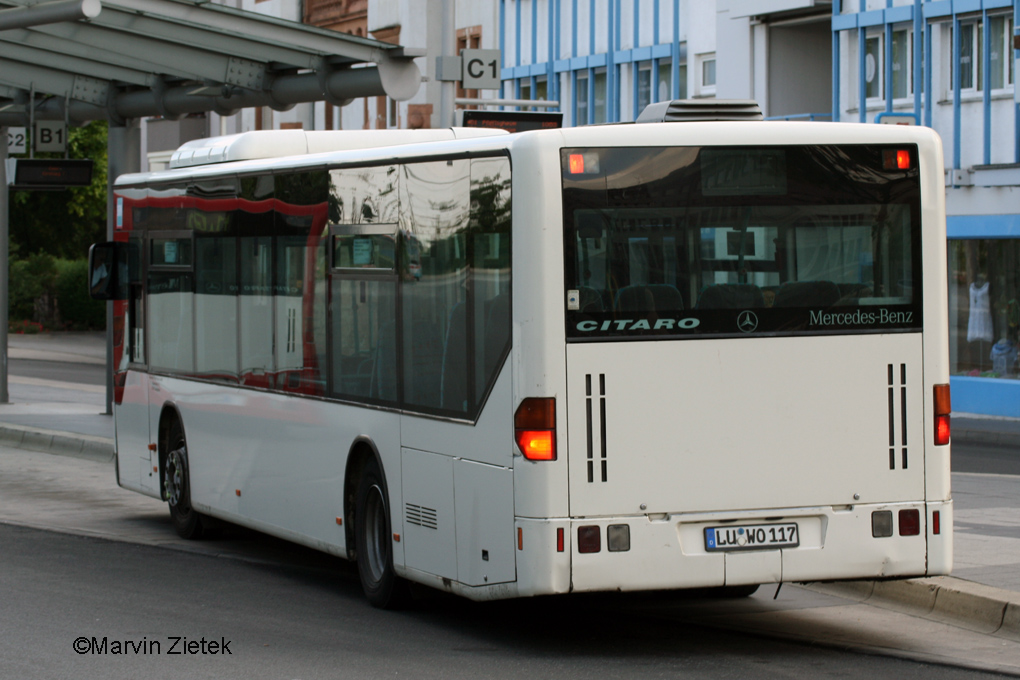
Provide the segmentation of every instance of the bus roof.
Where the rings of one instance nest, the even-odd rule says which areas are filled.
[[[171,169],[226,162],[305,155],[326,152],[384,147],[426,142],[489,136],[508,134],[503,131],[480,128],[444,128],[421,130],[390,130],[324,131],[280,130],[252,131],[231,135],[200,139],[187,142],[174,152],[169,163]]]
[[[163,171],[122,175],[115,182],[116,186],[182,181],[222,175],[295,170],[356,163],[374,164],[438,154],[489,153],[507,149],[525,150],[551,146],[558,148],[594,146],[694,146],[712,145],[755,146],[762,144],[813,144],[938,143],[938,137],[930,128],[852,123],[763,121],[670,123],[669,122],[601,125],[524,132],[511,135],[503,131],[478,128],[449,128],[426,130],[313,131],[293,130],[258,131],[188,142],[175,153],[176,167]]]

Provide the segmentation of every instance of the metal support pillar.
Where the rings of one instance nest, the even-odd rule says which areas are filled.
[[[140,125],[138,119],[131,119],[121,126],[111,123],[108,129],[108,190],[107,213],[107,240],[114,240],[116,209],[113,192],[113,185],[116,178],[122,174],[140,171],[141,139]],[[106,415],[112,414],[113,396],[113,359],[113,302],[108,302],[106,317],[106,358],[107,372],[106,395]]]
[[[8,189],[6,174],[6,162],[8,155],[8,128],[0,125],[0,403],[9,403],[8,380],[9,272],[9,212]]]
[[[455,0],[443,0],[442,11],[442,43],[441,54],[457,56],[456,47]],[[441,85],[440,106],[440,127],[452,127],[454,123],[454,101],[456,93],[456,81],[443,81]]]
[[[425,127],[436,128],[443,128],[445,123],[441,118],[439,105],[441,98],[442,83],[438,79],[438,72],[437,63],[439,58],[446,55],[442,40],[443,29],[442,22],[444,0],[426,0],[425,4],[426,12],[426,62],[429,79],[423,85],[425,92],[427,104],[431,106],[430,118]]]

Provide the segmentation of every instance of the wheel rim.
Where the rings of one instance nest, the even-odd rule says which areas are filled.
[[[171,507],[177,507],[182,498],[184,485],[183,452],[183,448],[179,448],[172,451],[168,454],[165,469],[164,484],[166,500]]]
[[[385,504],[382,491],[378,485],[374,485],[369,489],[366,500],[365,513],[366,562],[371,575],[372,581],[377,583],[382,580],[388,565],[388,555],[387,526]]]

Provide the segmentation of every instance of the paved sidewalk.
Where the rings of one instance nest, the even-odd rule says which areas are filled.
[[[1020,476],[953,473],[955,562],[954,576],[895,581],[810,584],[810,588],[1005,639],[1020,642]],[[38,379],[10,377],[11,404],[0,404],[0,444],[27,450],[47,452],[108,463],[113,460],[113,418],[105,414],[105,387]],[[103,334],[55,334],[35,336],[11,336],[9,354],[13,358],[90,363],[106,361]],[[1020,421],[963,414],[953,414],[953,441],[1014,448],[1020,457]]]
[[[0,404],[0,425],[17,427],[4,437],[4,441],[17,443],[22,436],[18,429],[49,431],[66,435],[82,435],[107,439],[112,456],[113,417],[106,414],[106,386],[9,375],[8,380],[9,404]],[[29,360],[104,366],[106,362],[106,335],[102,332],[14,334],[8,335],[8,355],[11,360]]]

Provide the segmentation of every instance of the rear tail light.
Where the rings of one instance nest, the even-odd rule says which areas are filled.
[[[940,535],[940,511],[934,511],[932,517],[932,531],[933,535]]]
[[[950,441],[950,415],[951,411],[950,388],[948,384],[934,385],[934,406],[935,424],[934,441],[935,445],[948,445]]]
[[[601,549],[601,536],[599,526],[595,525],[593,526],[582,526],[578,527],[578,551],[581,553],[598,553]]]
[[[555,398],[525,398],[516,410],[514,418],[515,440],[522,454],[526,459],[536,461],[556,461],[555,428]]]
[[[910,151],[906,149],[890,149],[883,152],[883,168],[886,170],[907,170],[912,167],[912,163]]]
[[[900,536],[915,536],[920,534],[920,518],[918,509],[906,509],[899,511],[898,515],[899,529]]]

